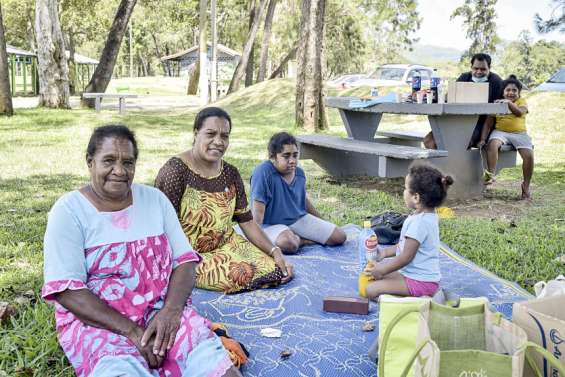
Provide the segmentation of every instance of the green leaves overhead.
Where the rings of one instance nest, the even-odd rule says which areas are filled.
[[[496,45],[499,41],[496,25],[496,13],[495,6],[498,0],[465,0],[465,4],[459,7],[452,13],[451,18],[462,17],[464,26],[466,30],[466,37],[472,40],[471,45],[461,59],[464,60],[476,53],[482,52],[487,53],[494,53],[496,49]]]

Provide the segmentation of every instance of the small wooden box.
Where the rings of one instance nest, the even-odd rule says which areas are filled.
[[[489,83],[461,82],[454,82],[450,81],[448,84],[448,103],[488,103],[489,93]]]
[[[368,314],[369,310],[369,300],[365,298],[357,297],[349,297],[332,296],[328,297],[325,297],[323,301],[323,311],[342,313],[363,314]]]

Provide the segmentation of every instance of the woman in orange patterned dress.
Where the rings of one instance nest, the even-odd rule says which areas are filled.
[[[195,118],[193,147],[168,160],[158,173],[155,184],[170,200],[175,208],[184,231],[190,242],[203,258],[196,271],[196,287],[233,293],[286,283],[292,278],[292,267],[284,258],[280,249],[273,245],[253,219],[248,205],[243,183],[237,169],[222,159],[228,147],[232,123],[228,114],[221,108],[209,107],[200,111]],[[233,228],[233,221],[238,222],[247,239],[236,233]]]

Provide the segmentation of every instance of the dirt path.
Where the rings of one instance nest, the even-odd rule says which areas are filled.
[[[126,111],[154,111],[170,109],[192,109],[200,107],[199,102],[199,98],[195,96],[179,95],[178,96],[172,95],[163,96],[155,95],[141,95],[136,98],[126,100]],[[35,97],[13,97],[13,105],[15,109],[24,108],[33,108],[38,106],[39,98],[38,96]],[[102,110],[117,111],[118,107],[118,100],[104,100],[102,103]],[[71,109],[76,109],[80,108],[80,96],[72,96],[70,100]]]

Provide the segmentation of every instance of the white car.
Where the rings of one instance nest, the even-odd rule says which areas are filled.
[[[418,71],[420,73],[422,81],[422,86],[429,86],[430,78],[433,72],[433,68],[421,65],[407,64],[386,64],[379,67],[364,78],[351,83],[351,86],[357,87],[362,86],[378,87],[411,85],[413,75]]]
[[[545,82],[536,87],[534,91],[548,91],[565,92],[565,67],[558,71],[550,78]]]
[[[338,77],[332,80],[326,82],[326,85],[332,87],[350,87],[352,83],[356,81],[365,77],[365,75],[363,74],[347,74]]]

